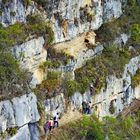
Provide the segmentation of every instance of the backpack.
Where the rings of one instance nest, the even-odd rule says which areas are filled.
[[[56,116],[52,119],[55,121],[56,120]]]

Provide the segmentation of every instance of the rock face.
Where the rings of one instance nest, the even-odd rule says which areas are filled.
[[[7,26],[15,23],[16,22],[26,22],[26,17],[25,10],[26,10],[23,4],[23,1],[21,0],[13,0],[5,1],[5,3],[1,0],[0,1],[0,7],[1,11],[0,18],[0,22],[5,26]]]
[[[45,42],[43,37],[40,37],[36,39],[33,39],[20,45],[14,47],[13,52],[14,55],[16,59],[20,61],[21,68],[25,69],[32,73],[33,73],[32,79],[31,83],[33,87],[34,86],[37,84],[40,84],[43,79],[45,75],[46,74],[44,74],[42,69],[39,69],[39,65],[40,65],[44,62],[46,61],[47,53],[47,52],[43,46],[44,46],[44,42]]]
[[[72,38],[83,32],[88,31],[91,29],[95,30],[97,29],[105,22],[112,20],[112,19],[120,17],[122,13],[122,1],[120,0],[103,0],[105,1],[97,0],[92,0],[94,1],[88,0],[77,0],[73,1],[65,0],[66,1],[60,0],[58,1],[54,0],[52,5],[52,1],[50,0],[49,0],[47,6],[47,10],[52,21],[54,23],[53,28],[53,29],[55,33],[55,40],[56,42],[60,42],[71,39]],[[50,11],[50,8],[53,12],[53,15]]]
[[[125,0],[124,1],[120,0],[103,0],[105,1],[99,0],[77,0],[73,1],[67,0],[48,0],[45,7],[45,11],[42,12],[38,10],[33,1],[29,3],[31,4],[27,5],[20,0],[10,0],[10,1],[3,3],[0,1],[1,14],[0,15],[0,21],[3,25],[7,26],[16,22],[26,22],[26,16],[32,13],[42,13],[42,16],[47,15],[49,16],[47,18],[51,20],[53,27],[53,28],[55,35],[55,42],[61,42],[67,40],[69,40],[75,37],[79,34],[86,32],[84,31],[88,31],[91,29],[95,30],[97,29],[105,22],[112,20],[112,19],[120,17],[122,13],[122,5]]]
[[[113,76],[108,76],[106,79],[106,87],[102,89],[100,93],[95,95],[93,95],[90,91],[90,90],[86,92],[86,93],[82,95],[81,93],[77,92],[71,97],[71,101],[70,102],[72,111],[74,109],[81,110],[82,108],[82,102],[84,101],[89,102],[87,101],[91,101],[92,107],[92,112],[96,113],[96,115],[100,118],[101,118],[108,115],[116,115],[122,111],[124,107],[129,105],[135,98],[140,98],[139,86],[135,88],[132,88],[131,83],[131,76],[135,75],[138,68],[140,68],[140,56],[138,56],[136,57],[131,59],[129,63],[127,64],[126,64],[124,72],[121,79],[120,77],[119,79],[112,75]],[[63,113],[65,109],[65,99],[63,98],[63,94],[53,98],[50,100],[46,100],[44,104],[46,108],[46,113],[51,115],[57,112],[61,112]],[[63,102],[61,101],[62,99],[63,101]],[[59,106],[58,104],[59,102]]]
[[[15,135],[11,138],[9,139],[12,140],[33,140],[31,139],[30,138],[30,132],[28,126],[29,125],[26,125],[24,126],[18,130],[17,134]]]
[[[30,95],[25,95],[19,98],[20,97],[15,98],[12,100],[13,104],[14,113],[15,115],[16,125],[20,127],[30,122],[31,123],[33,123],[39,120],[40,118],[37,108],[37,103],[36,105],[37,101],[36,96],[33,94],[28,94]]]
[[[23,140],[28,140],[27,136],[28,137],[30,137],[30,134],[28,129],[25,129],[28,127],[28,123],[34,123],[40,120],[40,116],[38,112],[37,105],[37,101],[36,97],[33,93],[29,93],[31,94],[20,96],[22,97],[17,97],[13,99],[10,102],[9,100],[0,102],[0,121],[1,119],[0,127],[0,131],[3,132],[8,128],[15,127],[19,127],[18,134],[14,136],[15,137],[11,139],[13,140],[17,140],[18,138],[16,137],[20,137],[21,134],[21,138],[23,137]],[[26,137],[27,139],[24,138],[24,133],[27,132],[26,135],[27,133]]]
[[[64,112],[65,110],[65,101],[64,96],[61,92],[61,94],[53,98],[49,99],[48,98],[45,102],[44,100],[45,109],[46,113],[50,115],[55,115],[56,112]]]

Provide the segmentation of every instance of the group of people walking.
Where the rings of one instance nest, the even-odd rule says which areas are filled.
[[[54,128],[59,127],[59,119],[60,117],[58,112],[54,117],[49,120],[44,124],[44,128],[45,134],[49,134],[47,133],[52,130]]]
[[[59,127],[59,121],[60,117],[59,113],[56,113],[56,115],[45,123],[44,126],[44,127],[45,134],[49,134],[47,133],[52,130],[54,128]],[[82,113],[85,114],[91,114],[91,102],[90,101],[88,102],[83,101],[82,104]]]
[[[91,114],[91,102],[90,101],[88,102],[83,101],[82,104],[82,110],[83,114]]]

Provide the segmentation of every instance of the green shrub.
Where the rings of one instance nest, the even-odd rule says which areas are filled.
[[[7,131],[10,136],[12,136],[16,134],[17,132],[17,128],[15,127],[13,128],[9,128]]]
[[[39,96],[42,96],[40,95],[41,91],[46,90],[47,90],[48,94],[54,91],[55,91],[56,88],[60,86],[61,82],[60,81],[60,72],[54,71],[48,71],[47,76],[48,77],[44,80],[42,82],[37,88],[36,91],[37,95],[39,92]],[[46,97],[48,96],[46,95],[45,95]]]
[[[66,92],[66,96],[69,97],[73,95],[78,89],[79,85],[75,82],[77,81],[72,80],[68,80],[68,82],[67,80],[65,84]]]
[[[48,0],[34,0],[36,3],[44,8],[45,8],[45,7],[47,4]]]
[[[15,11],[11,11],[10,14],[11,16],[15,16],[16,14],[16,12]]]
[[[120,77],[124,69],[125,65],[126,64],[128,63],[131,57],[130,56],[130,52],[127,50],[129,49],[119,50],[117,47],[113,46],[109,46],[105,48],[100,56],[98,56],[86,62],[86,63],[83,67],[76,70],[75,71],[75,78],[78,83],[79,83],[81,88],[78,89],[82,91],[83,92],[85,92],[88,87],[89,84],[92,83],[94,88],[94,92],[97,93],[99,93],[101,89],[105,84],[106,76],[111,75],[115,75],[118,77]]]
[[[27,19],[28,23],[26,27],[29,33],[31,34],[44,35],[46,34],[47,36],[47,43],[50,44],[53,42],[54,38],[54,33],[53,31],[50,23],[45,21],[45,20],[41,15],[37,14],[35,14],[27,16]]]
[[[9,48],[7,47],[12,47],[13,45],[23,43],[27,37],[25,30],[22,24],[18,23],[15,24],[10,26],[6,28],[0,28],[0,46],[3,47],[5,48],[3,49]]]
[[[140,69],[139,69],[135,72],[137,73],[133,76],[132,77],[132,86],[135,87],[139,85],[140,83]]]
[[[11,1],[9,0],[2,0],[2,3],[5,4]]]
[[[7,95],[11,93],[13,94],[17,92],[21,94],[22,92],[23,91],[18,91],[18,88],[17,90],[15,84],[18,83],[24,91],[27,87],[27,78],[28,80],[26,73],[19,68],[19,65],[17,61],[13,57],[10,53],[6,52],[1,52],[0,57],[0,87],[1,91],[6,98],[7,96]]]
[[[23,0],[23,3],[25,7],[28,7],[30,5],[31,1],[32,0]]]
[[[136,43],[140,43],[140,24],[133,24],[131,27],[131,37],[132,41]]]

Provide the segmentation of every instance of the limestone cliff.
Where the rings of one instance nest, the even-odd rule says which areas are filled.
[[[126,0],[47,0],[42,1],[36,0],[0,0],[0,44],[2,53],[10,52],[19,63],[20,69],[27,70],[26,74],[29,74],[29,80],[25,83],[29,86],[25,89],[24,95],[20,95],[18,92],[9,99],[11,93],[7,93],[4,99],[1,98],[0,107],[0,130],[1,134],[0,139],[11,140],[39,140],[42,133],[38,131],[42,126],[41,121],[49,118],[57,112],[59,112],[63,115],[70,115],[81,111],[83,101],[91,101],[92,105],[92,113],[94,113],[100,118],[108,115],[113,116],[117,116],[125,107],[130,105],[135,98],[140,98],[139,84],[139,80],[136,79],[137,84],[133,84],[134,77],[140,70],[139,39],[133,37],[133,32],[127,31],[126,25],[130,27],[131,21],[125,19],[130,13],[125,12],[127,6],[130,2]],[[20,87],[22,85],[22,81],[20,85],[12,81],[16,87]],[[136,29],[134,25],[134,35],[138,28],[136,24]],[[113,54],[116,58],[111,61]],[[101,58],[103,53],[106,58]],[[90,63],[90,59],[95,61]],[[12,49],[8,47],[12,45]],[[72,82],[68,86],[68,82]],[[114,64],[118,65],[116,68]]]

